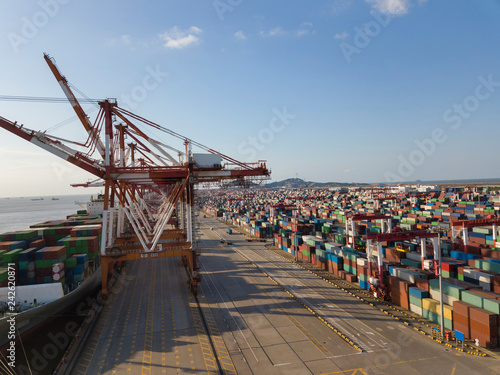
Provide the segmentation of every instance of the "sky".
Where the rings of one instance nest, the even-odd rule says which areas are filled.
[[[70,84],[91,99],[116,98],[119,105],[242,162],[266,160],[274,181],[297,177],[310,181],[367,182],[498,178],[500,107],[500,2],[496,0],[318,0],[314,1],[284,0],[65,0],[13,1],[0,0],[0,96],[65,97],[43,58],[44,51],[53,57]],[[89,181],[93,176],[0,128],[0,196],[19,196],[96,193],[94,189],[74,188],[69,184]],[[0,100],[0,116],[35,130],[71,140],[85,141],[85,133],[68,103],[33,103]],[[159,133],[148,133],[177,148],[183,147]],[[97,115],[93,105],[83,105],[90,117]]]

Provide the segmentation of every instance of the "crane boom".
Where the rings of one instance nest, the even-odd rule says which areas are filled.
[[[98,177],[103,178],[105,173],[103,168],[99,165],[97,161],[93,160],[70,148],[64,145],[59,140],[54,140],[42,133],[31,130],[0,116],[0,127],[47,151],[89,172]]]
[[[102,158],[104,159],[105,151],[104,145],[85,112],[78,101],[76,97],[69,86],[67,79],[62,75],[55,64],[55,60],[48,55],[49,54],[44,53],[44,58],[53,74],[61,87],[61,88],[71,104],[76,114],[80,121],[83,125],[88,134],[91,139],[96,140],[97,144],[97,149]]]

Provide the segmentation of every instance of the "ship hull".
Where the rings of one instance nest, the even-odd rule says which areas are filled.
[[[15,322],[18,333],[16,331],[16,340],[20,335],[23,339],[54,319],[62,312],[80,303],[84,303],[84,298],[88,295],[98,290],[101,285],[101,271],[99,266],[91,276],[84,280],[76,289],[59,299],[32,309],[19,313],[15,315]],[[10,329],[9,316],[0,319],[0,352],[5,352],[9,345],[10,341],[8,335]],[[81,311],[86,312],[90,306],[85,306]]]

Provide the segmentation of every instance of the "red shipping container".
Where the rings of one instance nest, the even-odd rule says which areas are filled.
[[[416,287],[417,287],[426,291],[429,291],[429,281],[425,279],[421,278],[417,278],[416,281]]]
[[[354,282],[353,283],[357,281],[357,276],[348,272],[345,275],[345,279],[350,282]]]
[[[0,242],[0,250],[11,250],[10,247],[10,246],[16,242],[17,241],[7,241],[3,242]]]
[[[470,308],[474,307],[474,306],[468,303],[461,301],[454,301],[453,304],[453,314],[457,313],[468,318],[469,318],[470,312]]]
[[[339,263],[331,262],[332,266],[333,272],[335,275],[339,275],[340,269],[339,265],[337,264]]]
[[[328,259],[327,258],[326,263],[328,272],[333,273],[333,270],[332,261]]]
[[[497,327],[498,323],[498,315],[477,307],[470,307],[469,311],[469,315],[471,322],[471,327],[474,320],[474,322],[476,322],[480,323],[484,325]]]
[[[456,267],[456,265],[444,261],[440,264],[442,264],[442,269],[445,271],[450,272],[454,272]]]
[[[46,242],[45,239],[38,239],[40,240],[36,240],[32,242],[31,242],[30,246],[34,248],[38,249],[42,248],[46,246]]]
[[[453,315],[453,325],[454,329],[459,331],[463,333],[466,338],[470,339],[470,326],[468,317],[457,313],[454,310]]]
[[[470,326],[472,338],[474,338],[474,334],[480,334],[484,335],[489,338],[498,337],[498,326],[496,325],[493,326],[481,323],[476,321],[470,320]]]
[[[66,254],[66,247],[64,246],[53,246],[55,247],[50,247],[46,248],[43,252],[43,259],[58,259],[62,257],[62,256]]]

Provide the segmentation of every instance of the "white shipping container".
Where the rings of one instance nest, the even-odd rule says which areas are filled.
[[[481,282],[487,283],[491,284],[493,275],[473,269],[469,268],[464,268],[463,272],[464,276],[468,277]]]
[[[410,252],[406,253],[406,258],[412,260],[417,261],[421,261],[421,254],[417,252]]]
[[[416,305],[410,303],[409,308],[410,306],[410,311],[412,311],[412,312],[421,316],[422,316],[422,308]]]
[[[415,271],[409,270],[402,268],[393,268],[393,276],[395,276],[399,278],[414,284],[418,278],[425,278],[425,275],[423,275]]]
[[[368,266],[368,260],[364,258],[359,257],[358,259],[357,257],[357,265],[364,266]]]
[[[443,294],[443,300],[444,304],[452,306],[454,301],[458,301],[461,299],[453,297],[446,294]],[[430,289],[429,292],[430,297],[435,300],[440,301],[440,294],[439,290],[436,290]]]

